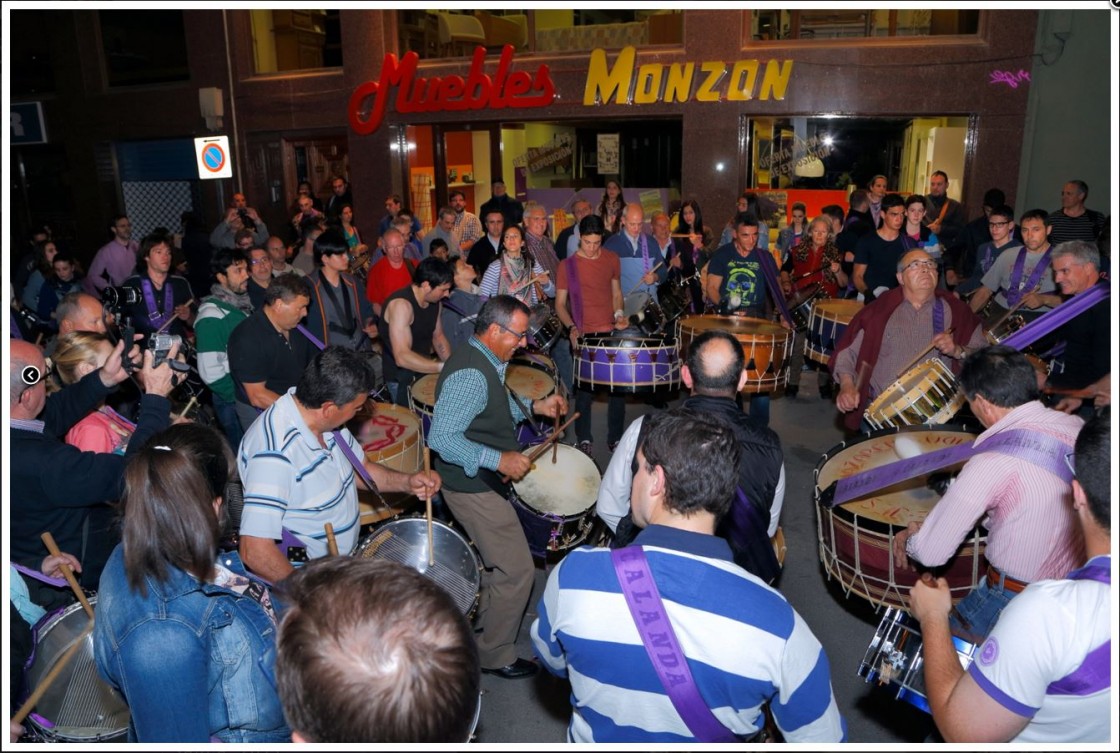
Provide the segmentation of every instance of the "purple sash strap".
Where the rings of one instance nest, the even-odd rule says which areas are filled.
[[[1000,344],[1020,350],[1048,334],[1110,296],[1108,284],[1101,282],[1082,292],[1029,323],[1003,340]]]
[[[645,233],[639,231],[638,242],[638,246],[641,252],[643,263],[643,274],[650,272],[650,260],[647,242]]]
[[[1018,253],[1010,277],[1010,288],[1005,295],[1010,308],[1016,306],[1025,295],[1024,291],[1030,292],[1038,285],[1044,272],[1048,268],[1050,261],[1052,246],[1048,246],[1046,251],[1033,269],[1030,276],[1025,284],[1021,284],[1022,277],[1024,270],[1027,248],[1023,245]]]
[[[450,303],[449,299],[443,299],[442,303],[444,307],[459,315],[463,317],[468,317],[468,315],[463,311],[456,306]]]
[[[944,301],[940,298],[935,298],[934,301],[933,315],[932,319],[933,323],[933,335],[935,336],[945,331],[945,318]]]
[[[14,562],[10,562],[10,565],[22,574],[52,586],[64,588],[68,586],[68,582],[63,578],[54,578],[37,571]]]
[[[630,546],[611,551],[611,556],[620,585],[636,627],[660,681],[681,718],[699,742],[733,742],[738,739],[717,719],[701,697],[674,632],[650,570],[644,551],[640,546]]]
[[[296,329],[302,333],[308,340],[320,350],[325,350],[326,345],[301,324],[297,324]]]
[[[170,320],[174,307],[174,291],[170,284],[170,279],[164,281],[168,289],[164,297],[163,311],[160,311],[155,299],[153,287],[150,279],[144,278],[141,283],[142,291],[148,313],[149,322],[154,329],[159,330]]]
[[[570,310],[573,321],[580,332],[584,331],[583,323],[582,292],[578,274],[577,253],[564,261],[567,270],[568,290],[570,301]]]
[[[766,250],[754,249],[761,257],[760,266],[772,297],[784,318],[792,328],[794,324],[791,312],[787,304],[779,283],[776,268],[772,255]]]
[[[996,452],[1028,462],[1052,473],[1069,485],[1074,477],[1063,459],[1072,446],[1054,437],[1034,431],[1014,429],[993,435],[980,444],[972,442],[901,460],[840,479],[822,493],[820,502],[829,508],[858,498],[866,494],[964,461],[981,452]]]
[[[1087,654],[1081,665],[1071,673],[1049,685],[1047,689],[1047,695],[1069,695],[1082,696],[1092,694],[1109,688],[1111,684],[1111,641],[1109,640]],[[1072,580],[1093,580],[1111,586],[1110,564],[1096,564],[1092,563],[1070,573],[1068,578]]]

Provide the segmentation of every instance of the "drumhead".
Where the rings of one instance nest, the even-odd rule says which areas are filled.
[[[412,462],[412,458],[404,465],[387,462],[405,455],[412,455],[406,451],[419,446],[420,421],[412,412],[400,406],[387,403],[373,403],[373,412],[371,417],[356,426],[351,426],[351,431],[361,444],[367,458],[374,462],[386,463],[397,470],[414,474],[418,469],[418,462]]]
[[[89,621],[82,604],[78,603],[45,617],[35,628],[36,643],[32,660],[26,671],[26,685],[29,691],[38,687],[46,676],[58,663],[65,652],[77,641],[81,641],[79,649],[57,676],[38,703],[28,721],[43,738],[57,741],[90,742],[126,739],[130,716],[125,700],[109,685],[103,681],[95,666],[92,635],[81,636]],[[96,596],[90,596],[89,602],[96,606]],[[49,726],[39,721],[40,718],[49,722]]]
[[[566,517],[581,515],[593,507],[597,499],[601,478],[600,472],[593,459],[582,451],[568,445],[560,444],[557,448],[557,462],[553,465],[551,451],[545,453],[535,461],[535,467],[523,478],[513,484],[516,493],[523,503],[541,513],[549,513]],[[534,449],[527,449],[523,454],[529,455]]]
[[[845,324],[849,323],[856,313],[863,307],[862,303],[854,299],[825,299],[815,302],[813,317],[820,318]]]
[[[481,562],[472,545],[458,530],[439,520],[432,520],[432,553],[435,561],[434,565],[429,565],[428,522],[424,516],[411,516],[387,521],[379,526],[359,543],[353,553],[356,557],[391,560],[410,567],[437,584],[451,596],[463,614],[471,614],[478,599],[481,582]]]
[[[511,361],[506,372],[506,384],[514,393],[523,398],[533,400],[542,399],[552,394],[556,388],[555,379],[542,369],[532,365]]]
[[[923,427],[906,427],[884,430],[851,442],[840,443],[824,454],[816,467],[814,499],[819,499],[821,491],[837,480],[898,461],[909,454],[896,451],[895,441],[902,437],[923,454],[973,441],[976,435],[959,427],[942,426],[935,429]],[[899,483],[831,509],[830,513],[849,518],[858,516],[861,522],[878,523],[881,531],[890,526],[905,527],[912,522],[922,523],[942,495],[927,486],[929,474]],[[938,473],[959,471],[964,463],[959,463]]]
[[[439,374],[426,374],[415,381],[410,388],[410,397],[416,410],[429,414],[434,411],[436,387]]]
[[[734,336],[743,335],[770,335],[784,339],[788,331],[776,322],[751,317],[729,316],[693,315],[679,319],[682,334],[687,333],[692,337],[704,331],[712,329],[719,329],[727,331]]]

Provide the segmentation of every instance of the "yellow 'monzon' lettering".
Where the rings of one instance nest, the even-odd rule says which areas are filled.
[[[757,77],[758,65],[758,60],[740,60],[733,66],[727,97],[731,101],[744,101],[752,98]]]
[[[764,100],[771,99],[784,100],[792,70],[792,60],[779,61],[773,60],[768,60],[765,69],[758,99]]]
[[[720,99],[720,94],[714,89],[726,73],[726,66],[721,61],[709,61],[701,63],[701,72],[709,74],[697,91],[696,98],[699,101],[712,102],[718,102]]]
[[[642,65],[638,71],[637,84],[633,100],[637,104],[650,104],[658,101],[661,87],[664,66],[656,63]]]
[[[613,96],[616,104],[626,104],[630,102],[636,47],[628,46],[620,51],[613,67],[608,71],[606,52],[601,49],[592,50],[583,101],[583,105],[607,104]]]
[[[690,62],[685,64],[675,63],[668,65],[663,102],[675,101],[683,103],[687,101],[690,94],[695,64]]]

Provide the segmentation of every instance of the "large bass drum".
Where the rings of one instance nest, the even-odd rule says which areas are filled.
[[[473,545],[453,526],[438,520],[432,520],[432,554],[435,564],[429,564],[428,523],[425,516],[409,516],[386,521],[359,542],[353,554],[358,557],[390,560],[410,567],[434,582],[449,594],[464,615],[471,617],[478,605],[481,583],[482,562]]]
[[[101,679],[94,661],[92,634],[83,634],[90,620],[79,602],[44,616],[34,629],[35,649],[25,671],[26,687],[30,693],[41,684],[71,646],[78,642],[78,649],[50,685],[27,719],[36,735],[49,742],[85,743],[126,740],[130,718],[129,709],[121,695]],[[96,605],[96,595],[88,598],[91,605]]]
[[[909,457],[914,453],[895,442],[903,437],[910,448],[923,453],[955,446],[975,440],[975,435],[960,428],[947,426],[935,429],[911,427],[881,431],[854,441],[837,445],[824,454],[816,467],[814,498],[817,516],[820,559],[829,577],[839,581],[846,596],[854,593],[878,607],[891,606],[908,610],[908,592],[919,576],[917,572],[895,566],[892,548],[894,535],[912,522],[922,523],[942,494],[930,484],[958,471],[962,463],[938,473],[907,480],[835,507],[827,507],[820,502],[822,492],[837,480]],[[962,598],[978,584],[987,571],[983,555],[987,532],[979,526],[968,535],[955,556],[937,573],[947,579],[954,600]]]

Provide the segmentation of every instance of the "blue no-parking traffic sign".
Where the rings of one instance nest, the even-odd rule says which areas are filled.
[[[228,137],[223,136],[199,138],[194,139],[200,179],[232,178],[232,168]]]

